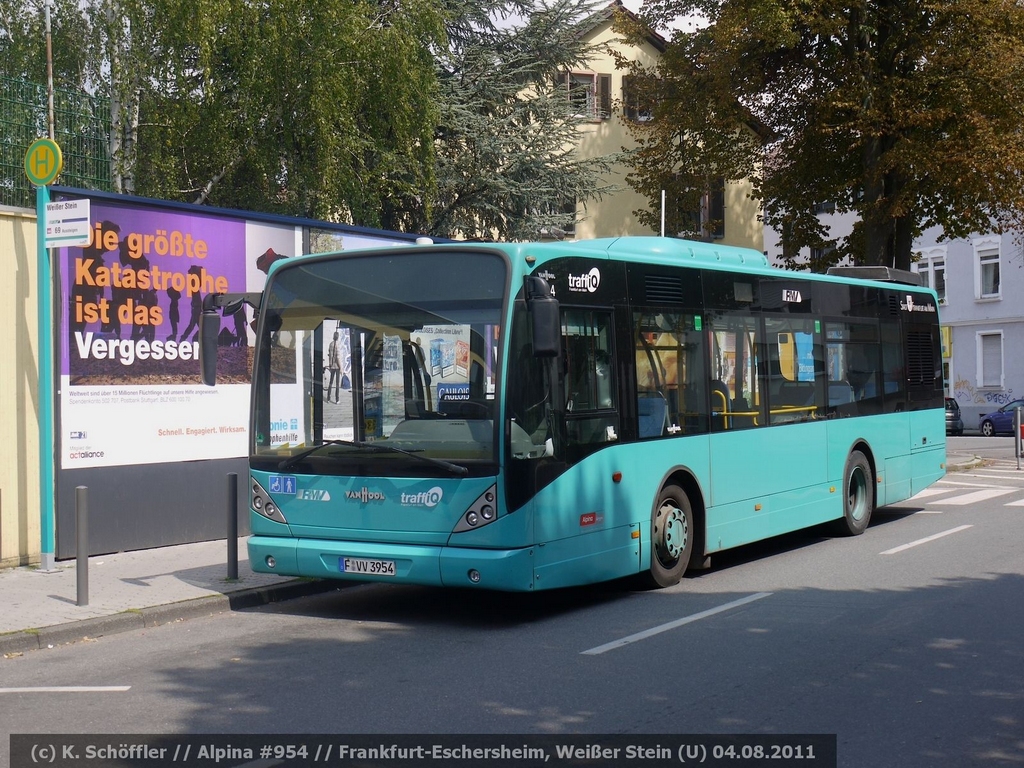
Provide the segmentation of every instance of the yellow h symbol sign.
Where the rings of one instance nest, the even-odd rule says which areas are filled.
[[[46,186],[53,182],[59,174],[62,168],[62,153],[56,142],[48,139],[38,139],[30,146],[25,159],[25,172],[30,182],[37,186]]]

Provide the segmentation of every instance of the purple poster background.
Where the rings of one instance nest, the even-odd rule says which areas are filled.
[[[198,381],[199,367],[196,357],[197,326],[202,297],[211,291],[246,291],[245,222],[241,219],[92,201],[91,210],[91,240],[87,246],[59,249],[62,297],[61,374],[70,376],[71,386],[122,383],[171,384]]]

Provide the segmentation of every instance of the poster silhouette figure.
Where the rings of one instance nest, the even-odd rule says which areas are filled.
[[[122,313],[126,308],[130,309],[129,300],[134,304],[135,289],[116,286],[111,287],[111,298],[108,322],[103,329],[116,338],[121,339]],[[122,266],[122,273],[125,268],[130,269],[134,268],[127,241],[122,239],[118,247],[119,261]],[[132,313],[128,311],[128,319],[130,325],[132,321]],[[130,332],[129,337],[133,336]]]
[[[172,341],[176,339],[180,318],[179,301],[181,297],[181,292],[170,285],[167,289],[167,294],[169,298],[169,321],[171,328],[171,332],[168,339]]]
[[[196,291],[191,297],[190,302],[191,314],[189,322],[182,334],[180,340],[187,340],[194,330],[197,336],[191,340],[196,341],[198,336],[198,330],[199,321],[202,311],[202,306],[203,298],[200,292]],[[188,273],[200,277],[202,272],[199,266],[194,265],[188,268]]]

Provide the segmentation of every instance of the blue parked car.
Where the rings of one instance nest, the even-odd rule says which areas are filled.
[[[992,412],[982,416],[980,422],[980,431],[983,436],[990,436],[1001,434],[1013,435],[1014,419],[1014,411],[1019,407],[1024,407],[1024,399],[1017,399]]]

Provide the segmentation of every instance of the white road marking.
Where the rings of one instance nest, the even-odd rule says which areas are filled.
[[[959,482],[944,480],[940,480],[937,485],[977,488],[993,488],[993,483],[979,483]]]
[[[971,525],[963,525],[931,536],[908,543],[879,553],[885,555],[895,554],[916,546],[927,543],[952,534],[974,527]]]
[[[1006,503],[1004,506],[1024,506],[1024,499],[1018,499],[1018,500]]]
[[[131,689],[131,685],[41,685],[34,688],[0,688],[0,693],[120,693]]]
[[[606,652],[676,628],[770,596],[772,593],[761,592],[751,595],[714,608],[661,625],[582,652],[581,655],[598,655]]]
[[[952,489],[948,488],[937,488],[933,487],[922,490],[907,501],[927,498],[932,496],[956,492]]]
[[[1015,492],[1020,489],[1008,488],[1010,489],[991,489],[981,490],[953,497],[934,500],[929,503],[939,505],[965,505],[977,503],[993,498]]]

